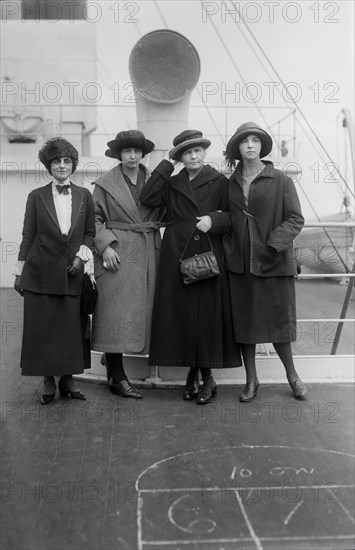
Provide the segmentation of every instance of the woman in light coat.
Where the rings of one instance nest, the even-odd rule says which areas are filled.
[[[154,149],[154,144],[145,138],[144,134],[136,130],[119,132],[115,139],[109,142],[106,156],[120,160],[120,164],[95,181],[94,198],[96,229],[94,263],[98,294],[93,317],[93,330],[92,349],[105,352],[110,392],[125,397],[138,399],[143,397],[141,393],[131,385],[126,376],[123,365],[123,353],[147,354],[149,350],[152,311],[157,264],[161,240],[159,229],[160,211],[154,208],[148,208],[140,203],[139,196],[149,176],[148,169],[139,161]]]

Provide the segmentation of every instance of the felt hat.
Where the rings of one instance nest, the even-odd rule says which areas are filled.
[[[253,122],[247,122],[238,127],[238,128],[234,135],[230,139],[227,144],[226,149],[226,158],[231,160],[234,159],[241,160],[242,158],[239,150],[239,146],[242,140],[246,138],[247,136],[252,134],[257,136],[261,141],[262,145],[260,154],[260,158],[267,156],[271,152],[273,143],[271,136],[265,131],[257,124]]]
[[[125,131],[122,131],[117,134],[114,140],[109,141],[107,145],[109,148],[105,153],[106,156],[113,158],[118,158],[120,161],[120,153],[123,149],[130,148],[134,147],[142,150],[143,157],[154,149],[155,144],[149,140],[145,138],[144,134],[138,130],[129,130]]]
[[[211,144],[210,140],[203,138],[202,132],[195,130],[185,130],[179,134],[174,138],[173,143],[174,147],[169,151],[169,157],[173,160],[180,160],[182,153],[192,147],[201,147],[207,149]]]

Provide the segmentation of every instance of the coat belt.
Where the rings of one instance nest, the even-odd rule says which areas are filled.
[[[158,230],[165,225],[160,222],[144,222],[135,224],[133,223],[129,223],[110,221],[106,221],[106,229],[117,229],[135,232],[140,233],[149,233]]]

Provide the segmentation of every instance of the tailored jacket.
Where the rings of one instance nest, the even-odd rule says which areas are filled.
[[[249,231],[250,243],[250,271],[253,275],[264,277],[287,276],[297,275],[297,269],[293,251],[293,241],[302,229],[304,222],[296,189],[292,180],[274,167],[271,161],[263,161],[266,165],[262,172],[250,184],[247,207],[242,188],[242,162],[239,162],[235,171],[230,178],[228,194],[232,225],[232,231],[224,238],[224,247],[226,266],[228,271],[241,274],[244,272],[244,252],[245,232]]]
[[[52,183],[32,191],[28,197],[26,207],[23,230],[23,236],[19,251],[18,260],[25,261],[21,276],[20,284],[22,289],[41,294],[70,295],[81,295],[83,271],[77,276],[68,276],[67,268],[73,260],[81,245],[85,245],[92,249],[95,232],[94,207],[91,193],[86,189],[71,183],[72,202],[71,225],[68,236],[62,235],[57,216],[52,193]]]

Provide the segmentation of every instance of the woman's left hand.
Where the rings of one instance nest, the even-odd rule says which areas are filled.
[[[204,215],[206,216],[198,217],[197,218],[198,222],[196,225],[197,229],[198,229],[203,232],[206,233],[211,229],[212,225],[212,220],[210,216],[208,215]]]
[[[81,259],[77,256],[75,256],[71,264],[68,266],[67,271],[69,275],[74,276],[78,275],[80,272],[82,268],[83,263]]]

